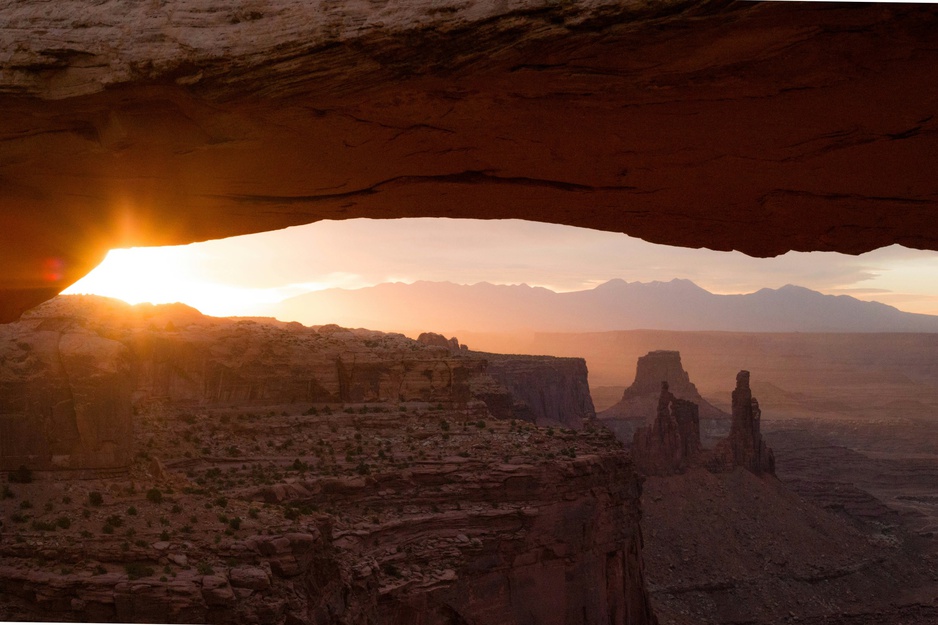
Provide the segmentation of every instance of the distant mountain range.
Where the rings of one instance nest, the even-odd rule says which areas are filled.
[[[908,313],[882,303],[862,301],[849,296],[831,296],[793,285],[738,295],[715,295],[688,280],[642,283],[615,279],[589,290],[559,293],[538,286],[489,284],[461,285],[445,282],[388,283],[355,290],[331,289],[301,295],[271,306],[265,313],[283,320],[294,320],[309,325],[337,323],[343,326],[402,332],[428,330],[450,334],[461,331],[506,333],[517,332],[588,332],[637,329],[734,331],[739,332],[938,332],[938,316]]]

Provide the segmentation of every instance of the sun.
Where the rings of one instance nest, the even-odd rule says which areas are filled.
[[[147,302],[155,304],[181,302],[196,308],[205,314],[219,316],[252,314],[251,307],[261,303],[278,301],[283,296],[268,289],[251,289],[220,283],[202,275],[198,250],[190,246],[148,247],[111,250],[102,263],[86,276],[66,289],[62,294],[93,294],[116,298],[132,304]]]

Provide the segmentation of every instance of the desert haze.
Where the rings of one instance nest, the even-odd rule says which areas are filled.
[[[329,319],[340,318],[348,325],[392,331],[417,331],[429,327],[445,333],[476,333],[583,332],[638,329],[767,332],[938,332],[938,316],[908,313],[882,303],[862,301],[846,295],[834,296],[791,285],[742,295],[715,295],[687,280],[677,279],[666,282],[628,282],[616,279],[589,290],[558,293],[542,287],[480,283],[468,286],[444,282],[389,283],[355,290],[329,289],[301,295],[264,308],[267,315],[310,324],[327,323]]]

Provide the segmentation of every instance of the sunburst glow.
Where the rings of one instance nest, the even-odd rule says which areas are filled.
[[[448,281],[464,284],[482,283],[540,285],[558,292],[589,289],[615,277],[634,281],[688,279],[715,293],[745,293],[792,283],[830,294],[847,294],[862,299],[880,301],[910,312],[938,314],[938,291],[933,278],[938,270],[938,253],[893,246],[858,256],[829,253],[791,253],[768,259],[750,258],[738,253],[667,247],[613,233],[517,220],[492,221],[437,219],[357,220],[327,221],[284,230],[183,246],[113,250],[99,267],[64,292],[107,295],[133,303],[183,302],[207,314],[220,316],[269,314],[270,304],[307,292],[329,288],[359,288],[387,282]]]

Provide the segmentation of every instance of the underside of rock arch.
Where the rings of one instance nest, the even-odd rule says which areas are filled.
[[[938,9],[927,5],[695,2],[634,3],[506,1],[352,3],[259,2],[229,10],[201,0],[175,0],[161,5],[110,0],[37,6],[21,3],[0,8],[0,320],[8,322],[87,273],[111,247],[186,243],[330,219],[425,216],[528,219],[624,232],[650,241],[771,256],[790,250],[831,250],[858,253],[893,243],[938,250],[938,45]]]

